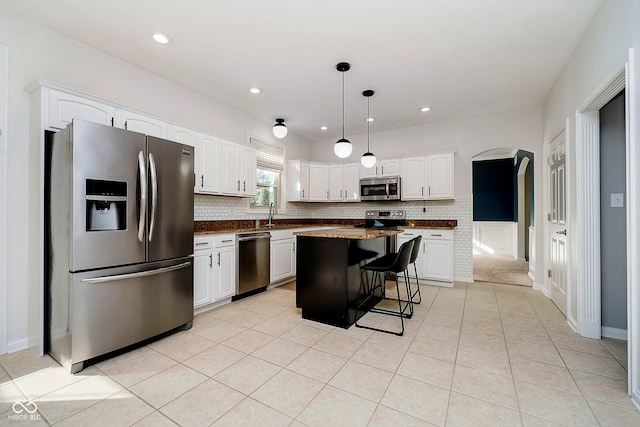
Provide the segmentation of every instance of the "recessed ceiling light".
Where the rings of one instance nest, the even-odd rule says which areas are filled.
[[[329,129],[328,128],[327,126],[326,126],[321,126],[320,129],[324,131]]]
[[[154,33],[150,36],[154,39],[153,40],[160,44],[164,44],[165,45],[171,43],[172,39],[167,35],[162,33]]]
[[[376,119],[372,117],[369,117],[364,120],[368,122],[372,122]]]
[[[253,94],[260,94],[262,91],[262,89],[255,87],[253,87],[249,89],[249,92]]]
[[[426,112],[430,111],[431,108],[429,107],[424,107],[420,108],[421,113],[422,112]]]

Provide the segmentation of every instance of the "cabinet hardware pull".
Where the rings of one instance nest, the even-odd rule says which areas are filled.
[[[128,125],[128,121],[125,121],[124,126],[125,130],[129,129],[127,127]]]
[[[229,240],[222,240],[222,243],[232,242],[234,240],[231,239],[227,239]]]
[[[381,169],[381,174],[384,175],[384,166],[382,166]]]
[[[443,235],[441,234],[432,234],[429,236],[436,237],[440,237]]]
[[[243,181],[243,191],[246,192],[246,181]]]
[[[340,190],[340,197],[342,200],[343,196],[343,192],[344,191]]]
[[[111,120],[111,125],[113,128],[114,124],[114,117],[112,117]]]
[[[327,191],[327,199],[329,199],[329,191]]]
[[[292,247],[294,252],[295,250],[295,242],[293,242],[293,246]]]
[[[304,198],[304,189],[302,189],[302,198]]]
[[[404,233],[405,236],[412,236],[415,234],[411,233]]]
[[[209,266],[212,267],[212,255],[211,253],[209,257],[210,259]]]
[[[238,180],[237,183],[237,191],[240,191],[240,180]]]
[[[200,242],[196,243],[196,246],[206,245],[209,243],[207,242]]]
[[[201,175],[201,185],[203,188],[204,184],[204,175]]]
[[[421,195],[424,196],[424,186],[422,186],[421,189]]]
[[[220,252],[218,252],[218,260],[217,265],[220,266],[221,264],[220,258],[221,256]]]
[[[429,185],[428,190],[428,194],[430,197],[431,193],[431,188]]]
[[[426,253],[426,242],[423,242],[423,253]]]

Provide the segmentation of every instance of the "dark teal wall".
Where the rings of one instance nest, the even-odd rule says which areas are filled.
[[[514,198],[517,190],[514,186],[514,163],[513,158],[503,159],[476,161],[472,162],[473,186],[473,209],[474,221],[516,221],[514,207],[518,200]]]

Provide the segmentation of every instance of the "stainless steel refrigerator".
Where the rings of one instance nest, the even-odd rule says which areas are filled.
[[[194,153],[192,147],[130,131],[74,119],[67,128],[53,135],[49,153],[47,286],[45,306],[48,335],[46,342],[48,353],[74,373],[82,370],[88,361],[180,327],[190,328],[193,318],[193,175]]]

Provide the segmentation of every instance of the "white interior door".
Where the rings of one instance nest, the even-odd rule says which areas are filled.
[[[565,154],[565,134],[563,132],[550,142],[549,153],[549,174],[550,196],[549,205],[550,211],[548,219],[549,223],[549,271],[551,299],[566,317],[567,312],[566,269],[567,252],[566,201],[566,177]]]

